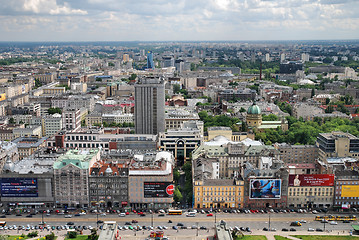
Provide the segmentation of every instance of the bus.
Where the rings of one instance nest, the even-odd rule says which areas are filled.
[[[177,210],[169,209],[168,211],[168,215],[182,215],[182,210]]]
[[[324,216],[316,216],[315,219],[316,221],[320,221],[324,219]]]
[[[6,222],[4,221],[0,221],[0,227],[2,227],[6,226]]]

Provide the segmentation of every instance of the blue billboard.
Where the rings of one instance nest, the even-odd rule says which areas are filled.
[[[1,178],[1,197],[38,197],[38,185],[37,178]]]
[[[280,199],[281,197],[281,180],[279,179],[251,179],[250,182],[250,194],[249,198],[252,199]]]

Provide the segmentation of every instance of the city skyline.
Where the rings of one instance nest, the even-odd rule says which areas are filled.
[[[347,0],[311,0],[299,2],[295,1],[258,1],[252,0],[246,1],[224,0],[202,1],[191,2],[186,0],[173,3],[157,0],[150,3],[139,1],[133,2],[108,0],[104,1],[94,0],[78,0],[74,1],[52,0],[30,0],[8,1],[1,0],[0,15],[1,20],[0,29],[2,33],[0,41],[213,41],[300,40],[318,40],[359,39],[358,18],[359,2]]]

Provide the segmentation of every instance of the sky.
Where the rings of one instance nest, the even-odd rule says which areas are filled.
[[[234,41],[267,40],[322,40],[345,39],[359,39],[359,0],[0,0],[0,41],[222,41],[229,40]]]

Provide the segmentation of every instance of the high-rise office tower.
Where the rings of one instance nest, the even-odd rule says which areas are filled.
[[[155,65],[154,67],[153,54],[150,50],[147,54],[147,69],[154,69]]]
[[[137,134],[157,134],[160,132],[164,132],[165,128],[165,91],[164,80],[160,78],[145,78],[139,80],[135,85],[135,130]]]

